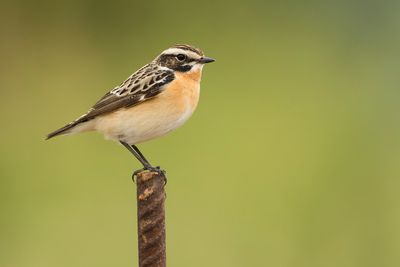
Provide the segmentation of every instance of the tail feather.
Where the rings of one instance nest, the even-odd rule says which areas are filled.
[[[90,130],[90,124],[89,126],[87,122],[90,120],[87,118],[87,114],[84,114],[74,121],[50,133],[46,136],[46,140],[47,140],[56,136],[61,135],[68,134],[74,132],[81,132],[85,131]]]
[[[70,123],[61,128],[54,131],[50,133],[46,136],[46,140],[47,140],[54,137],[59,135],[68,134],[71,129],[75,127],[78,123],[77,122],[73,122],[71,123]]]

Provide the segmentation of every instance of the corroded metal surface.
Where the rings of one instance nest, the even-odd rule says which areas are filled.
[[[164,207],[165,197],[165,192],[164,187],[166,179],[163,173],[143,171],[137,174],[137,190],[138,224],[139,265],[139,267],[166,267],[166,253],[165,230],[165,211]]]

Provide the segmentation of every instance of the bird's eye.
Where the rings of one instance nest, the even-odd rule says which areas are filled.
[[[179,54],[175,57],[180,61],[184,61],[186,58],[187,57],[183,54]]]

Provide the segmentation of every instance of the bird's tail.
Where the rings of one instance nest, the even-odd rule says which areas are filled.
[[[61,135],[67,134],[70,133],[73,128],[79,124],[78,122],[72,122],[50,133],[46,136],[46,140],[47,140],[56,136]]]

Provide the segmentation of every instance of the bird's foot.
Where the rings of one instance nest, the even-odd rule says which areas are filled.
[[[162,167],[158,166],[148,166],[143,168],[145,169],[143,170],[147,170],[151,172],[155,172],[164,179],[164,187],[167,183],[166,171],[160,168]]]
[[[135,176],[136,176],[140,173],[144,171],[156,172],[156,173],[164,178],[164,185],[166,185],[167,184],[166,171],[160,168],[160,166],[156,166],[156,167],[149,165],[148,166],[144,166],[144,168],[137,170],[133,172],[132,177],[133,182],[135,182]]]
[[[166,171],[160,168],[162,167],[159,166],[152,167],[154,166],[152,166],[148,166],[144,168],[144,169],[149,171],[158,173],[160,175],[165,175]]]

